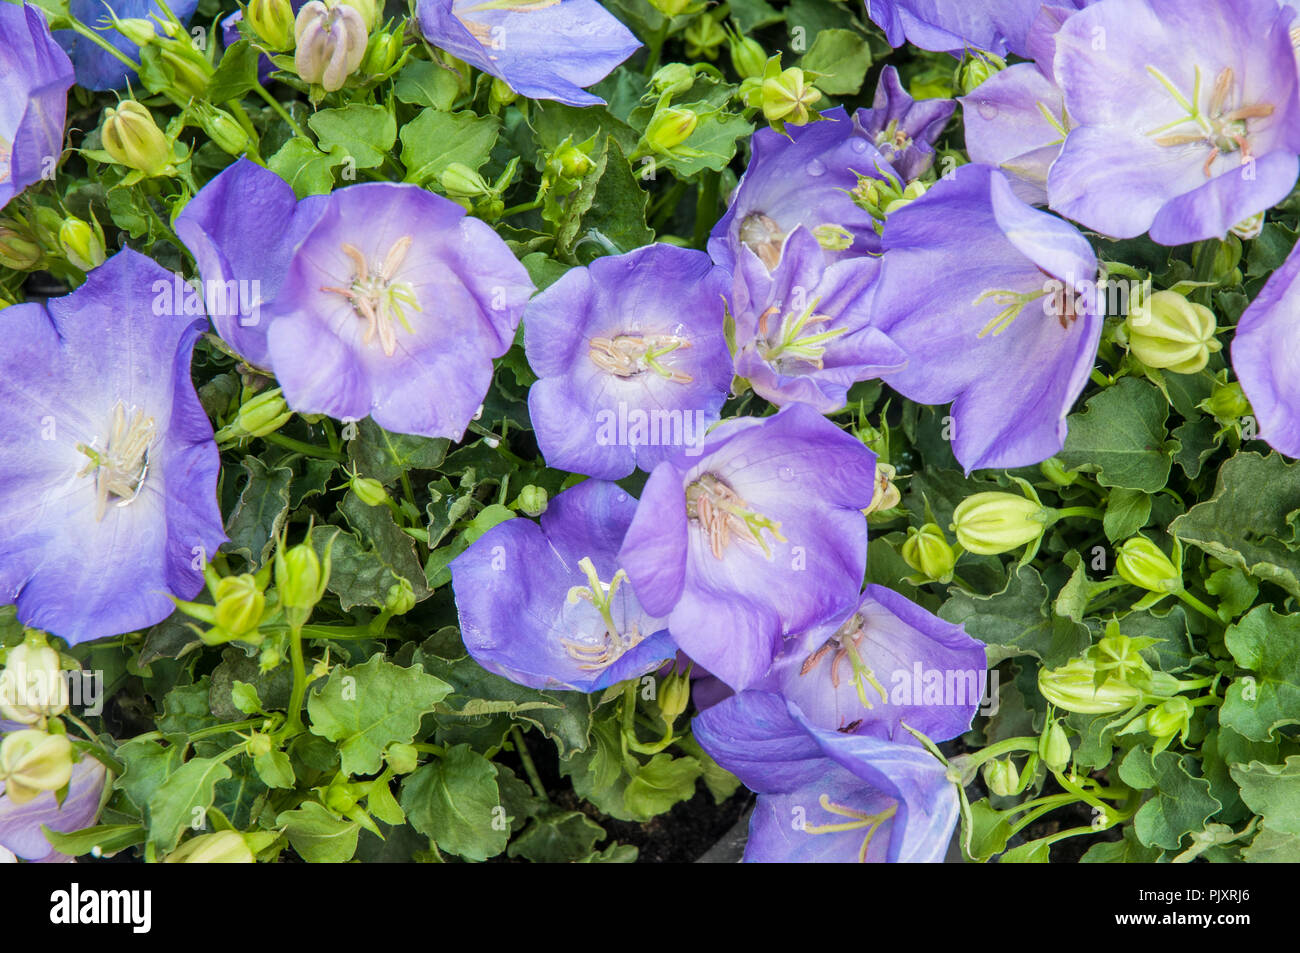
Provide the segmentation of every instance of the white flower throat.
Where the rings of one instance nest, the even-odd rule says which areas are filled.
[[[93,478],[96,494],[96,521],[102,521],[110,503],[119,506],[128,505],[138,496],[147,478],[149,469],[149,453],[156,434],[155,420],[137,408],[127,409],[121,400],[114,407],[112,421],[102,449],[97,446],[101,440],[97,436],[91,445],[79,444],[77,449],[88,457],[88,462],[78,473],[79,477]]]
[[[395,354],[397,343],[396,330],[399,325],[408,333],[414,333],[404,309],[422,310],[411,284],[396,277],[409,252],[413,239],[408,235],[397,240],[388,251],[381,266],[373,270],[364,253],[355,246],[347,243],[342,244],[342,251],[352,260],[354,266],[348,286],[324,286],[322,291],[341,295],[350,302],[355,313],[366,324],[363,343],[368,346],[377,340],[386,356]]]

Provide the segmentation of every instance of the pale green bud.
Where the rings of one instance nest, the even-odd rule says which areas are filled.
[[[402,775],[412,773],[419,764],[419,752],[412,744],[394,743],[388,746],[385,752],[385,759],[394,774]]]
[[[1213,312],[1204,306],[1192,303],[1182,295],[1172,291],[1158,291],[1140,305],[1132,309],[1126,319],[1130,350],[1138,360],[1149,367],[1187,374],[1196,373],[1206,366],[1210,354],[1222,348],[1215,338],[1216,324]]]
[[[458,162],[450,163],[439,175],[439,183],[446,195],[454,197],[474,198],[491,192],[491,187],[481,175],[470,167]]]
[[[967,551],[982,555],[995,555],[1011,551],[1039,540],[1045,531],[1051,511],[1036,501],[1010,493],[991,491],[978,493],[962,501],[954,510],[952,526],[959,544]]]
[[[908,566],[929,580],[945,583],[952,578],[956,556],[941,527],[934,523],[927,523],[919,529],[909,527],[909,537],[902,545],[901,554]]]
[[[1002,796],[1013,796],[1019,792],[1020,786],[1020,772],[1012,760],[1008,759],[997,759],[986,763],[983,770],[983,775],[987,788],[993,795]]]
[[[44,792],[54,792],[66,787],[71,778],[73,763],[73,748],[65,734],[51,734],[35,729],[24,729],[7,734],[0,742],[0,780],[5,783],[4,793],[13,805],[18,806],[29,802]]]
[[[171,147],[166,137],[156,124],[147,108],[134,100],[126,100],[106,110],[102,131],[103,146],[115,162],[151,176],[161,175],[170,169],[173,157]]]
[[[265,607],[265,597],[255,577],[249,573],[235,576],[224,577],[218,582],[214,595],[214,618],[216,625],[232,636],[239,637],[255,630],[261,622]]]
[[[684,673],[680,673],[674,670],[660,682],[657,699],[663,721],[670,726],[685,711],[689,703],[691,694],[691,679]]]
[[[1137,587],[1156,593],[1171,593],[1179,591],[1182,587],[1180,571],[1158,545],[1144,537],[1136,536],[1126,541],[1119,549],[1116,555],[1116,571],[1124,580]]]
[[[1058,457],[1052,457],[1040,462],[1040,472],[1050,481],[1059,486],[1070,486],[1078,481],[1080,475],[1068,471]]]
[[[730,57],[733,67],[741,79],[757,78],[763,75],[768,57],[761,45],[751,38],[736,32],[729,37]]]
[[[30,237],[7,225],[0,225],[0,265],[15,271],[27,271],[35,269],[42,261],[43,255],[41,247]]]
[[[59,231],[59,246],[69,263],[82,271],[88,271],[102,264],[106,258],[106,251],[103,234],[97,225],[93,228],[88,222],[70,215],[63,222]]]
[[[657,110],[646,129],[644,136],[645,141],[653,151],[664,153],[669,152],[689,138],[698,124],[698,115],[690,109],[671,107]]]
[[[26,725],[42,724],[47,718],[61,714],[67,709],[69,700],[67,683],[64,678],[59,653],[46,643],[44,635],[36,630],[27,630],[24,641],[7,652],[4,669],[0,673],[0,717]]]
[[[255,862],[255,856],[242,834],[232,829],[213,833],[202,834],[189,838],[180,847],[163,858],[163,863],[237,863],[250,864]]]
[[[398,582],[390,586],[386,594],[385,609],[393,615],[402,615],[410,611],[416,605],[416,599],[412,585],[405,577],[398,577]]]
[[[236,416],[235,425],[238,430],[247,435],[257,437],[265,436],[278,430],[291,418],[292,413],[288,408],[280,388],[274,388],[258,394],[242,404]]]
[[[1053,720],[1040,737],[1039,754],[1042,761],[1050,769],[1056,771],[1062,771],[1069,765],[1072,759],[1072,748],[1065,731],[1059,722]]]
[[[1088,659],[1075,658],[1065,665],[1054,669],[1040,669],[1038,680],[1040,692],[1050,703],[1063,710],[1085,714],[1119,713],[1131,709],[1143,700],[1145,693],[1139,688],[1117,679],[1108,679],[1100,685],[1096,684],[1096,668]]]
[[[1251,412],[1251,406],[1239,382],[1216,382],[1210,397],[1206,398],[1199,406],[1221,421],[1236,421]]]
[[[250,0],[245,12],[245,20],[256,34],[271,51],[282,51],[290,49],[294,46],[294,29],[295,17],[290,0]]]
[[[200,125],[216,145],[228,154],[239,157],[248,151],[251,141],[245,129],[228,113],[221,109],[211,107],[199,111]]]
[[[530,484],[522,489],[515,501],[514,508],[530,517],[538,517],[546,511],[548,504],[548,493],[544,488]]]

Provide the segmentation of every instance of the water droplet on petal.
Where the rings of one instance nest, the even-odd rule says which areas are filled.
[[[806,165],[806,172],[811,176],[822,176],[826,171],[826,165],[819,160],[813,159]]]
[[[867,142],[861,138],[853,138],[850,144],[852,150],[858,153],[865,153],[867,150]]]
[[[987,100],[983,100],[977,103],[977,111],[982,118],[990,121],[996,118],[999,112],[998,107],[992,102]]]
[[[784,481],[791,481],[794,477],[794,471],[788,466],[783,466],[778,469],[778,476]]]

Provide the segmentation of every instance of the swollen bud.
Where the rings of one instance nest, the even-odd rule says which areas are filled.
[[[173,156],[167,138],[154,121],[148,109],[134,100],[126,100],[106,110],[102,131],[102,140],[105,149],[115,162],[151,176],[162,175],[170,169]]]
[[[197,111],[201,127],[218,147],[228,154],[239,157],[248,151],[251,141],[245,129],[227,111],[217,108],[209,107]]]
[[[299,10],[295,23],[295,69],[304,81],[320,86],[329,93],[341,89],[348,77],[359,68],[366,54],[368,42],[368,28],[361,14],[352,6],[343,3],[328,9],[320,0],[311,0]]]
[[[1042,761],[1052,771],[1062,771],[1068,766],[1072,758],[1072,748],[1064,729],[1058,721],[1052,721],[1040,737],[1039,754]]]
[[[398,582],[389,587],[386,596],[384,610],[394,615],[402,615],[410,611],[416,605],[416,599],[412,585],[406,577],[398,576]]]
[[[1162,750],[1172,742],[1175,736],[1180,736],[1185,739],[1190,727],[1190,723],[1193,712],[1193,706],[1189,700],[1180,695],[1167,700],[1146,714],[1146,729],[1154,738],[1163,743],[1158,745],[1156,751]]]
[[[118,18],[113,16],[113,25],[116,30],[137,46],[142,47],[146,46],[157,36],[153,21],[145,18]]]
[[[163,858],[163,863],[241,863],[250,864],[255,862],[255,856],[242,834],[232,829],[218,832],[194,836],[183,843],[180,847]]]
[[[548,506],[548,493],[544,488],[530,484],[522,488],[512,507],[530,517],[537,517],[543,514]]]
[[[419,752],[413,745],[404,743],[394,743],[389,745],[385,751],[385,761],[394,774],[402,775],[412,773],[419,764]]]
[[[1141,702],[1145,696],[1142,689],[1117,679],[1108,679],[1098,686],[1096,668],[1088,659],[1076,658],[1065,665],[1054,669],[1040,669],[1038,680],[1040,692],[1051,704],[1066,711],[1084,714],[1117,713],[1127,711]]]
[[[237,430],[248,436],[261,437],[276,431],[293,416],[284,399],[280,388],[274,388],[258,394],[241,405],[234,422]]]
[[[1126,319],[1130,350],[1136,358],[1149,367],[1185,374],[1196,373],[1206,366],[1210,354],[1222,348],[1215,338],[1216,324],[1213,312],[1207,307],[1192,303],[1182,295],[1172,291],[1159,291],[1131,310]]]
[[[470,167],[458,162],[450,163],[439,175],[439,182],[445,194],[451,197],[474,198],[491,193],[491,187],[481,175]]]
[[[73,763],[73,748],[65,734],[51,734],[35,729],[23,729],[6,735],[0,742],[0,780],[5,782],[4,794],[15,806],[25,804],[45,792],[54,792],[66,787],[71,778]]]
[[[15,271],[25,271],[34,270],[42,260],[43,254],[41,247],[31,238],[8,225],[0,224],[0,265]]]
[[[727,34],[713,16],[703,15],[693,21],[684,32],[687,57],[695,61],[703,57],[713,61],[717,59],[721,45],[727,42]]]
[[[1212,414],[1218,421],[1237,421],[1251,412],[1251,406],[1239,382],[1231,382],[1216,382],[1212,394],[1198,405],[1202,409]]]
[[[382,483],[374,478],[355,476],[350,481],[350,488],[360,501],[366,505],[373,507],[387,504],[389,497]]]
[[[1171,593],[1179,591],[1182,587],[1180,571],[1158,545],[1142,536],[1136,536],[1126,541],[1119,549],[1116,556],[1116,570],[1123,579],[1133,585],[1154,593]]]
[[[728,35],[730,58],[733,67],[742,80],[762,77],[768,57],[766,53],[758,42],[743,35],[738,30]]]
[[[69,700],[67,683],[64,679],[59,653],[46,643],[44,635],[36,630],[27,630],[24,641],[7,652],[4,669],[0,673],[0,718],[28,725],[43,723],[47,718],[58,715],[67,709]]]
[[[992,491],[978,493],[962,501],[954,510],[951,528],[955,532],[958,543],[967,551],[981,555],[998,555],[1038,541],[1046,530],[1051,511],[1039,502],[1009,493]]]
[[[265,597],[253,574],[246,574],[224,577],[217,584],[214,595],[214,622],[227,633],[235,638],[255,631],[261,622],[265,606]]]
[[[650,4],[658,11],[665,16],[670,18],[683,14],[687,9],[693,5],[694,0],[649,0]]]
[[[765,119],[774,125],[788,122],[795,125],[805,124],[816,115],[811,107],[822,98],[822,94],[807,78],[801,68],[793,67],[778,72],[779,64],[779,58],[775,63],[769,62],[761,87],[761,106]]]
[[[310,533],[307,541],[286,549],[282,538],[274,559],[275,579],[281,605],[285,610],[290,626],[297,626],[305,623],[314,607],[324,595],[330,573],[333,538],[327,546],[323,564],[310,543]]]
[[[102,264],[106,258],[106,252],[103,234],[97,223],[94,226],[74,216],[70,216],[63,221],[58,234],[60,248],[69,263],[82,271],[88,271]]]
[[[662,720],[670,726],[686,709],[690,701],[691,689],[691,681],[687,674],[674,670],[661,681],[657,698]]]
[[[909,537],[902,545],[901,554],[908,566],[929,580],[946,584],[951,580],[956,560],[956,556],[941,527],[934,523],[928,523],[919,529],[909,527]]]
[[[1002,796],[1013,796],[1020,791],[1020,771],[1010,758],[1004,760],[999,759],[988,762],[984,767],[983,772],[984,781],[988,789],[993,795]]]
[[[989,78],[1007,67],[1006,60],[993,54],[980,51],[970,51],[957,69],[957,84],[964,94],[969,94]]]
[[[698,115],[690,109],[671,107],[657,110],[646,129],[644,135],[644,140],[653,151],[663,153],[669,152],[690,137],[698,123]]]
[[[694,82],[694,73],[688,65],[678,62],[674,62],[661,67],[652,76],[649,83],[651,90],[660,95],[667,93],[678,94],[690,89]]]
[[[287,50],[294,46],[295,17],[290,0],[250,0],[245,12],[245,20],[256,34],[272,52]]]
[[[509,105],[517,100],[518,94],[503,80],[499,78],[494,78],[491,86],[490,101],[493,109]]]

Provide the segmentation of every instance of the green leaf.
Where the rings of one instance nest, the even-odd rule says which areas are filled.
[[[293,474],[291,469],[285,466],[269,467],[257,457],[247,456],[239,464],[249,477],[226,524],[226,531],[230,541],[222,545],[222,551],[244,556],[254,570],[261,567],[268,557],[289,511],[289,489]]]
[[[451,163],[458,162],[476,170],[486,161],[497,138],[500,122],[494,117],[479,117],[467,110],[450,113],[429,109],[419,112],[416,118],[402,127],[400,134],[402,143],[401,160],[407,171],[405,182],[423,185],[433,180]]]
[[[1227,689],[1220,713],[1220,723],[1253,741],[1268,741],[1279,727],[1300,723],[1300,614],[1279,615],[1269,606],[1260,606],[1226,631],[1225,643],[1238,665],[1254,674],[1239,673]]]
[[[417,601],[421,601],[429,595],[425,582],[424,570],[416,553],[415,541],[396,525],[392,512],[387,506],[370,506],[361,501],[353,492],[349,491],[340,506],[340,510],[363,543],[389,566],[393,572],[406,578],[410,583]]]
[[[153,793],[177,768],[181,762],[183,753],[181,744],[164,744],[155,740],[132,739],[121,745],[114,754],[126,767],[126,772],[114,782],[116,788],[126,793],[127,797],[141,810],[145,809]]]
[[[149,797],[148,804],[150,824],[149,839],[161,852],[168,852],[175,848],[184,830],[199,822],[206,824],[206,811],[214,802],[216,784],[232,776],[232,772],[221,758],[195,758],[182,765],[164,781]]]
[[[676,804],[689,799],[694,795],[696,782],[703,773],[700,763],[693,757],[675,758],[667,753],[661,753],[652,757],[649,762],[641,767],[628,783],[624,796],[625,803],[629,811],[646,819],[668,811]]]
[[[413,827],[430,838],[439,850],[458,855],[468,860],[481,861],[505,851],[510,835],[510,825],[500,801],[495,764],[465,745],[458,745],[447,750],[443,757],[418,769],[406,778],[402,786],[400,803]]]
[[[324,686],[309,695],[307,704],[312,733],[337,743],[344,773],[351,776],[374,774],[381,770],[384,750],[390,743],[410,743],[419,730],[421,718],[452,692],[452,687],[438,678],[427,674],[418,666],[404,668],[385,661],[380,653],[358,667],[334,668]]]
[[[451,109],[460,91],[460,81],[454,72],[433,62],[415,59],[410,61],[396,76],[394,92],[399,101],[446,111]]]
[[[630,250],[649,244],[654,240],[654,232],[645,223],[650,194],[639,185],[622,149],[611,135],[591,206],[581,220],[583,234],[598,233],[619,249]]]
[[[357,168],[368,169],[380,166],[396,140],[396,122],[390,110],[378,105],[363,105],[354,103],[340,108],[319,110],[308,119],[308,125],[317,136],[319,148],[333,155],[350,157]]]
[[[1266,457],[1252,452],[1236,454],[1219,469],[1214,495],[1207,501],[1198,504],[1172,522],[1170,532],[1184,542],[1200,548],[1221,561],[1263,580],[1275,583],[1293,595],[1300,597],[1300,556],[1286,541],[1294,540],[1294,529],[1289,522],[1290,515],[1300,509],[1300,463],[1288,463],[1276,453]]]
[[[268,788],[292,789],[295,785],[295,776],[290,759],[283,751],[274,750],[254,756],[254,767],[258,775]]]
[[[567,863],[579,861],[591,853],[596,843],[605,837],[605,830],[581,812],[571,811],[535,818],[523,832],[511,842],[507,854],[511,857],[522,857],[536,863]]]
[[[406,471],[418,469],[434,469],[441,465],[450,442],[445,439],[393,433],[383,429],[367,416],[357,424],[357,436],[348,443],[348,453],[353,466],[362,474],[389,486]]]
[[[1135,534],[1147,524],[1151,515],[1151,498],[1149,494],[1140,490],[1118,488],[1109,495],[1103,519],[1103,526],[1107,537],[1112,543],[1126,540]]]
[[[323,153],[306,139],[296,136],[287,141],[267,162],[267,166],[289,184],[299,199],[312,195],[328,193],[334,185],[333,168],[344,161],[345,156]]]
[[[1162,752],[1153,759],[1149,750],[1134,747],[1119,765],[1119,776],[1127,785],[1140,790],[1154,790],[1155,794],[1140,807],[1133,821],[1134,832],[1140,842],[1149,847],[1178,850],[1184,835],[1204,830],[1207,820],[1220,810],[1221,805],[1209,792],[1209,781],[1191,774],[1198,760],[1190,756],[1179,756],[1169,751]]]
[[[989,596],[974,595],[955,589],[938,614],[947,621],[964,625],[969,634],[988,644],[991,665],[1002,658],[1028,654],[1038,657],[1046,667],[1061,665],[1083,650],[1091,641],[1087,626],[1053,614],[1050,608],[1048,588],[1034,568],[1026,566],[1017,569],[1002,592]]]
[[[79,856],[97,850],[96,856],[108,856],[127,848],[143,843],[146,838],[145,829],[138,824],[116,824],[95,826],[67,833],[56,831],[42,824],[42,830],[47,840],[57,852],[70,856]]]
[[[1124,378],[1089,399],[1084,412],[1070,415],[1065,446],[1058,456],[1069,469],[1097,474],[1098,483],[1108,487],[1121,487],[1153,493],[1164,487],[1169,479],[1172,460],[1167,443],[1165,424],[1168,414],[1168,403],[1156,387],[1134,378]]]
[[[351,860],[356,851],[360,827],[358,822],[337,817],[318,802],[306,801],[299,809],[281,813],[276,820],[277,825],[284,828],[295,851],[310,863],[344,863]]]
[[[313,545],[322,556],[330,538],[334,539],[332,551],[332,566],[327,588],[338,596],[342,609],[346,611],[360,605],[383,608],[390,588],[399,583],[399,573],[384,557],[366,545],[353,533],[340,531],[336,533],[313,533]],[[425,589],[421,580],[421,586],[412,585],[418,595]]]
[[[241,98],[256,86],[258,75],[258,65],[261,54],[247,39],[240,39],[225,49],[220,62],[207,84],[206,97],[211,103],[220,103]]]
[[[1239,785],[1241,798],[1253,812],[1263,818],[1265,825],[1276,832],[1300,837],[1300,755],[1293,755],[1283,764],[1269,764],[1253,761],[1246,765],[1233,765],[1230,769],[1232,778]]]
[[[234,646],[228,646],[222,651],[221,662],[212,672],[210,678],[208,704],[213,715],[223,721],[240,721],[255,711],[245,711],[235,702],[235,685],[244,684],[252,688],[265,710],[282,710],[287,708],[292,686],[292,674],[288,666],[280,666],[268,672],[263,672],[257,655],[250,657]]]
[[[836,96],[858,93],[872,61],[872,54],[865,38],[854,31],[841,29],[829,29],[818,32],[812,46],[798,64],[803,70],[819,74],[813,80],[817,88],[827,94]]]
[[[1249,863],[1300,863],[1300,836],[1275,831],[1265,824],[1259,828],[1249,847],[1242,852],[1242,860]]]
[[[1123,830],[1123,837],[1120,841],[1094,843],[1080,859],[1079,863],[1155,863],[1163,854],[1158,848],[1149,847],[1138,841],[1131,827],[1125,826]]]
[[[1005,815],[993,808],[986,797],[970,804],[969,818],[962,842],[971,859],[983,862],[1006,849],[1006,844],[1012,833],[1010,825]]]

